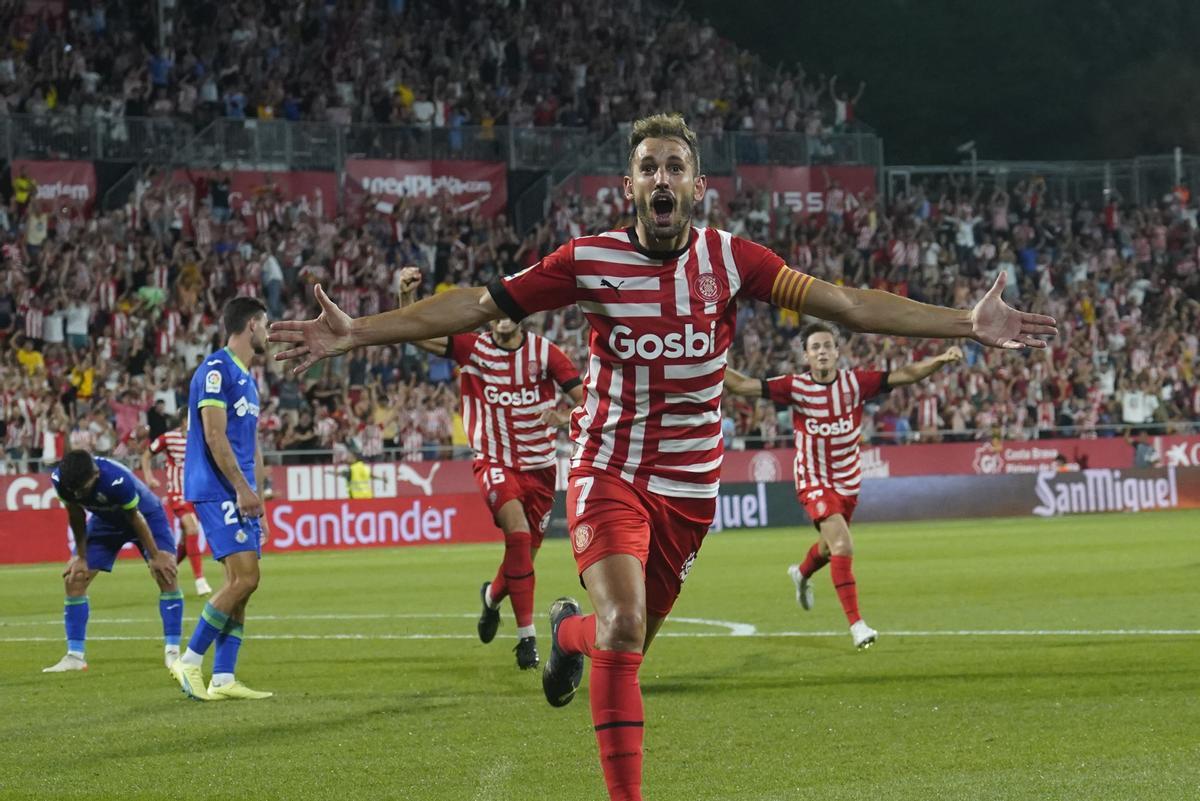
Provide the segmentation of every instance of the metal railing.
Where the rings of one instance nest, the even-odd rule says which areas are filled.
[[[891,434],[877,435],[864,440],[863,444],[868,446],[991,441],[1000,436],[1006,442],[1032,442],[1042,439],[1082,440],[1121,437],[1131,430],[1150,436],[1200,434],[1200,421],[1174,421],[1131,426],[1127,424],[1092,426],[1064,426],[1040,429],[1035,426],[959,430],[938,430],[934,439],[915,431],[899,437]],[[429,461],[462,460],[473,458],[469,447],[437,444],[428,444],[415,451],[401,447],[388,447],[369,461]],[[332,449],[264,450],[264,460],[267,465],[329,464],[334,462],[336,451]],[[781,432],[771,439],[740,434],[734,437],[734,447],[728,450],[744,450],[794,447],[794,435],[790,432]],[[54,463],[44,462],[39,456],[13,460],[0,451],[0,475],[11,473],[14,460],[26,469],[20,472],[41,472],[51,468]],[[131,462],[135,468],[140,469],[140,462]]]
[[[1142,205],[1160,198],[1182,183],[1195,180],[1200,174],[1200,156],[1185,154],[1177,149],[1176,153],[1103,161],[979,161],[955,165],[896,165],[885,168],[885,186],[889,198],[909,191],[913,185],[925,180],[952,177],[966,186],[981,189],[984,202],[995,189],[1009,191],[1035,180],[1044,182],[1047,198],[1064,204],[1085,201],[1098,206],[1115,193],[1123,202]]]
[[[74,159],[136,162],[145,159],[169,160],[194,133],[192,126],[185,122],[170,118],[115,117],[98,115],[90,118],[68,114],[31,115],[19,114],[0,117],[0,141],[7,159],[26,159],[41,160]]]

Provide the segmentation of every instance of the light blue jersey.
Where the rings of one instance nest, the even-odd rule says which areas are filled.
[[[226,416],[226,434],[238,465],[250,486],[256,487],[255,462],[257,427],[260,408],[257,384],[247,367],[226,347],[206,358],[194,373],[190,384],[188,405],[190,424],[188,429],[184,476],[184,498],[191,502],[235,499],[236,491],[220,471],[206,444],[201,410],[208,407],[224,409]]]

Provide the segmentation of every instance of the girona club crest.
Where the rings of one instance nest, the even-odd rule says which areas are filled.
[[[594,530],[590,525],[585,523],[576,526],[572,534],[572,542],[574,550],[577,554],[583,552],[590,544],[594,536]]]
[[[694,295],[702,301],[708,303],[716,302],[720,295],[720,287],[716,278],[710,273],[703,273],[696,276],[692,282],[692,288]]]
[[[530,383],[537,382],[537,381],[541,373],[541,363],[534,359],[530,359],[527,363],[527,376]]]

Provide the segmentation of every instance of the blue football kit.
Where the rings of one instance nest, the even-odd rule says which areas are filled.
[[[257,384],[249,370],[229,348],[224,348],[207,357],[194,372],[189,389],[189,416],[184,476],[184,497],[193,504],[213,555],[218,561],[233,553],[253,550],[261,555],[261,527],[259,519],[243,517],[238,508],[235,489],[222,473],[206,443],[201,410],[212,407],[223,410],[226,417],[226,434],[238,466],[251,487],[256,487],[255,455],[260,408]]]

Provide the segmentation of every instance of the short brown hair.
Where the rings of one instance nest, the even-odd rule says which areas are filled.
[[[802,347],[807,350],[808,341],[814,335],[822,333],[826,333],[832,336],[836,344],[838,337],[836,331],[831,327],[822,323],[814,323],[806,327],[802,334]]]
[[[631,166],[636,148],[645,140],[651,138],[666,138],[677,139],[686,145],[692,156],[696,176],[700,175],[700,152],[697,135],[687,124],[682,115],[675,113],[658,113],[635,121],[629,139],[629,151],[628,162]]]

